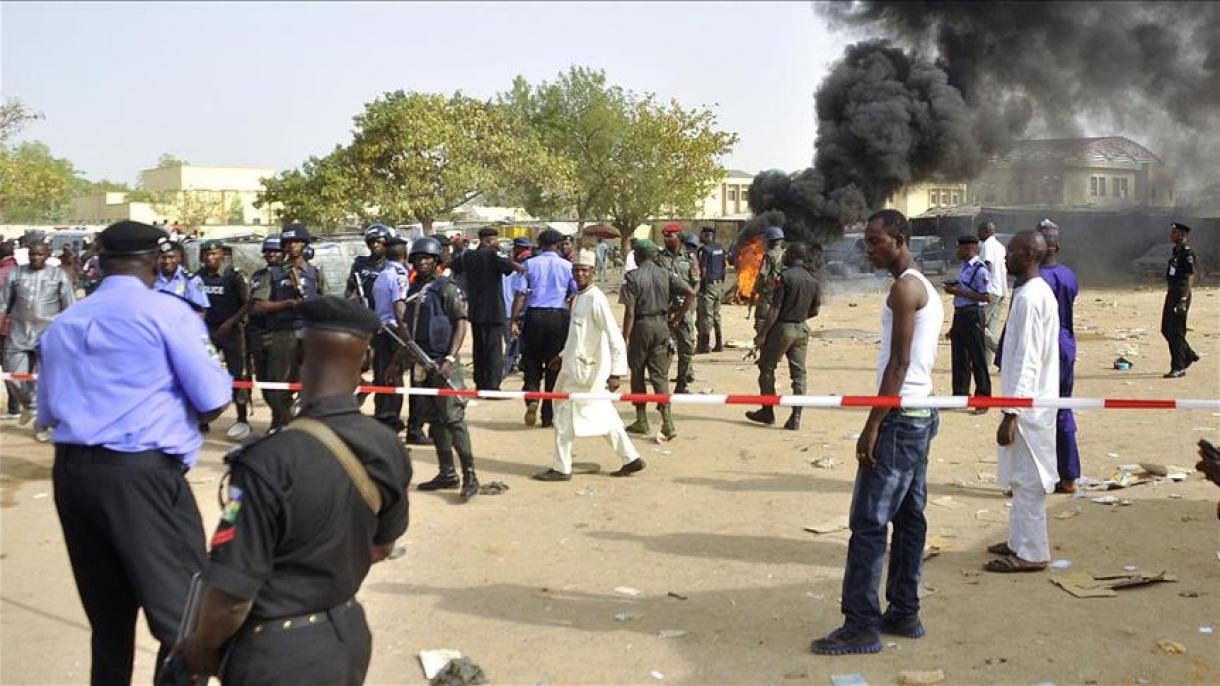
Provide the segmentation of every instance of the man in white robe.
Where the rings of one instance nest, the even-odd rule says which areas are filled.
[[[593,251],[581,250],[574,263],[572,271],[578,290],[572,301],[568,334],[560,359],[561,366],[555,388],[557,392],[590,393],[617,391],[621,377],[628,374],[626,345],[607,298],[594,283],[596,257]],[[541,481],[569,481],[572,473],[572,444],[575,437],[605,436],[623,464],[613,476],[628,476],[643,469],[646,465],[630,440],[614,404],[608,400],[556,401],[554,414],[555,448],[552,467],[532,477]]]
[[[997,432],[998,452],[998,482],[1012,490],[1009,539],[988,548],[989,552],[1001,556],[985,564],[984,569],[994,572],[1019,572],[1044,570],[1050,559],[1045,500],[1058,481],[1056,442],[1057,411],[1054,407],[1004,408],[1002,422]],[[1003,338],[1001,373],[1001,395],[1008,397],[1054,398],[1059,396],[1058,332],[1058,304],[1051,287],[1039,276],[1039,267],[1047,250],[1045,239],[1036,230],[1018,233],[1009,246],[1006,258],[1009,271],[1014,274],[1016,285]]]

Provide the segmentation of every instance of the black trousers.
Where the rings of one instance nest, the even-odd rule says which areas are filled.
[[[235,380],[249,380],[249,375],[246,363],[246,338],[241,326],[237,326],[226,338],[219,337],[216,330],[209,327],[209,335],[212,345],[221,353],[226,369]],[[244,423],[247,419],[247,407],[250,396],[250,390],[234,388],[232,397],[237,410],[237,421]]]
[[[403,382],[402,373],[392,379],[386,375],[386,370],[390,362],[401,346],[386,331],[380,331],[372,338],[374,381],[374,385],[401,386]],[[403,395],[378,393],[374,397],[374,418],[397,433],[405,427],[401,417]]]
[[[474,322],[471,327],[473,332],[472,351],[474,369],[473,376],[476,388],[484,390],[500,390],[502,378],[503,354],[503,339],[506,326],[504,323],[488,323]]]
[[[970,395],[970,380],[973,375],[975,387],[975,395],[991,396],[991,383],[986,364],[985,333],[985,325],[982,307],[970,306],[955,309],[954,315],[950,331],[952,367],[952,394],[958,396]]]
[[[558,370],[551,369],[547,363],[560,354],[566,342],[569,322],[569,312],[562,308],[532,308],[526,310],[521,337],[522,341],[522,353],[521,364],[524,378],[523,391],[540,391],[544,382],[546,392],[553,391],[558,375]],[[552,401],[547,400],[542,402],[542,423],[549,424],[553,417]]]
[[[92,630],[91,684],[129,684],[132,676],[137,612],[143,608],[151,632],[161,644],[157,659],[157,671],[174,643],[191,577],[205,565],[204,533],[200,513],[180,461],[159,451],[120,453],[96,447],[57,444],[53,473],[54,498],[78,590]]]
[[[1171,369],[1176,370],[1184,370],[1196,356],[1186,339],[1187,321],[1190,302],[1187,299],[1185,311],[1179,313],[1174,310],[1183,296],[1184,292],[1171,290],[1167,292],[1162,311],[1161,326],[1161,333],[1168,343],[1171,361]]]
[[[224,686],[279,684],[322,684],[338,686],[358,686],[364,682],[371,655],[371,635],[362,606],[354,600],[325,612],[327,620],[287,630],[280,629],[274,619],[263,623],[265,628],[256,633],[249,627],[245,628],[232,640],[221,665],[220,676]]]
[[[294,382],[299,380],[299,365],[300,345],[296,329],[270,331],[268,336],[267,359],[268,375],[266,380],[278,382]],[[287,425],[291,418],[291,413],[294,391],[271,390],[266,392],[266,397],[272,413],[272,427],[281,428]]]

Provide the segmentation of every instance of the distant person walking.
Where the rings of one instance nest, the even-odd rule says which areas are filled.
[[[1184,376],[1188,367],[1200,358],[1186,340],[1187,320],[1195,278],[1195,266],[1196,260],[1193,250],[1187,243],[1191,227],[1175,222],[1171,224],[1170,239],[1174,246],[1166,271],[1167,291],[1162,312],[1161,332],[1169,345],[1171,369],[1163,378],[1180,378]]]
[[[1008,285],[1008,271],[1005,260],[1006,249],[996,236],[995,224],[989,222],[984,222],[978,226],[976,235],[980,241],[980,257],[988,267],[990,278],[988,285],[989,300],[983,304],[983,316],[985,327],[985,343],[988,367],[998,348],[1002,326],[1003,304],[1007,295]]]

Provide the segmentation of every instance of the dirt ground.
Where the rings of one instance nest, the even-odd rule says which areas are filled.
[[[1116,598],[1076,599],[1050,583],[1046,573],[1011,576],[978,574],[986,545],[1005,538],[1006,499],[993,483],[997,412],[982,416],[947,411],[932,449],[929,473],[930,540],[945,550],[925,565],[923,618],[929,634],[920,640],[893,639],[879,655],[829,658],[810,655],[807,644],[840,624],[839,593],[848,532],[814,535],[803,528],[846,515],[852,487],[854,439],[866,416],[859,410],[806,411],[802,432],[750,425],[741,406],[679,406],[675,411],[680,437],[667,445],[638,442],[649,468],[630,480],[589,474],[559,485],[530,481],[529,475],[549,465],[551,431],[523,426],[520,402],[479,401],[467,411],[481,479],[504,481],[512,490],[459,505],[455,493],[411,493],[411,527],[405,537],[406,557],[374,566],[359,595],[373,625],[374,649],[369,684],[423,683],[417,654],[421,649],[457,648],[482,666],[492,683],[828,683],[830,675],[860,672],[872,684],[895,683],[901,670],[943,669],[948,684],[1220,684],[1218,636],[1200,630],[1220,623],[1220,543],[1215,515],[1219,490],[1193,472],[1194,443],[1204,436],[1216,442],[1220,413],[1208,411],[1084,411],[1078,415],[1084,475],[1106,479],[1120,464],[1153,461],[1186,468],[1186,482],[1133,487],[1116,493],[1133,504],[1115,507],[1056,495],[1049,499],[1053,553],[1077,570],[1170,570],[1180,582],[1122,591]],[[89,673],[89,629],[77,596],[50,492],[51,449],[9,423],[2,428],[0,468],[0,683],[84,683]],[[1163,380],[1169,357],[1159,333],[1160,291],[1091,289],[1078,298],[1077,396],[1214,398],[1220,395],[1220,300],[1215,289],[1199,289],[1191,312],[1191,342],[1204,357],[1183,380]],[[835,295],[812,324],[809,393],[867,394],[873,391],[880,295],[867,285],[854,295]],[[756,372],[741,360],[741,349],[697,357],[698,391],[753,393]],[[229,421],[221,419],[208,440],[198,468],[189,475],[210,532],[218,518],[215,495]],[[150,682],[155,644],[141,623],[135,682]],[[577,458],[614,468],[614,458],[600,438],[577,443]],[[723,308],[728,338],[748,338],[744,307]],[[949,393],[949,347],[943,342],[937,362],[937,392]],[[433,452],[413,451],[417,483],[435,473]],[[1181,643],[1187,653],[1168,656],[1154,646],[1161,638]],[[1129,372],[1113,371],[1111,363],[1121,352],[1136,363]],[[258,431],[269,414],[261,405],[253,418]],[[810,462],[829,456],[840,463],[817,469]],[[638,588],[639,598],[617,593],[616,587]],[[688,632],[674,639],[657,636],[670,629]],[[516,375],[503,388],[520,388]]]

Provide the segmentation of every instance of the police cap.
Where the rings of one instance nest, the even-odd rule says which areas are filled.
[[[477,234],[479,238],[494,237],[499,236],[499,231],[494,227],[485,227],[478,230]]]
[[[527,237],[519,237],[513,239],[512,244],[514,248],[530,248],[534,247],[533,241]]]
[[[208,239],[201,242],[200,249],[203,252],[219,249],[223,249],[224,245],[223,241],[216,239]]]
[[[299,241],[307,243],[311,242],[312,238],[308,229],[304,224],[298,223],[293,223],[285,226],[280,235],[282,244],[292,241]]]
[[[409,242],[399,236],[395,232],[391,232],[385,240],[386,247],[390,247],[400,245],[407,245]]]
[[[423,254],[430,255],[437,259],[441,258],[442,247],[439,240],[434,237],[424,237],[416,240],[411,244],[409,256],[412,258],[418,254]]]
[[[158,241],[157,247],[160,254],[164,254],[173,251],[183,252],[183,247],[180,242],[168,236],[166,236]]]
[[[1183,233],[1190,233],[1191,227],[1181,223],[1177,222],[1171,222],[1171,228],[1179,231]]]
[[[282,252],[282,244],[280,234],[276,233],[268,234],[263,241],[261,250],[263,253],[272,252]]]
[[[366,243],[372,242],[378,240],[387,240],[394,232],[383,224],[376,223],[371,225],[364,231],[364,239]]]
[[[167,238],[166,232],[158,228],[142,223],[128,220],[124,220],[111,225],[99,234],[99,239],[103,253],[109,255],[138,255],[156,252],[160,241]]]
[[[968,244],[978,244],[979,242],[977,235],[969,234],[958,235],[957,242],[959,245]]]
[[[329,295],[305,300],[296,308],[304,320],[304,327],[309,328],[336,331],[369,338],[381,328],[381,322],[377,315],[365,306],[336,295]]]

